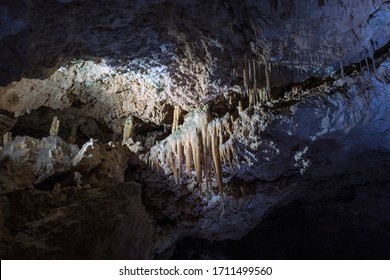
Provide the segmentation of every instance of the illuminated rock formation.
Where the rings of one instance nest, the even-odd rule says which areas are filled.
[[[280,257],[289,257],[283,238],[284,230],[275,231],[271,224],[281,222],[282,229],[297,223],[300,227],[284,237],[305,236],[300,242],[318,240],[309,233],[321,228],[320,243],[329,244],[328,253],[342,243],[353,249],[374,243],[371,257],[376,258],[382,251],[390,252],[388,232],[389,217],[390,119],[390,65],[389,54],[390,2],[383,0],[302,1],[239,0],[223,1],[116,1],[9,1],[0,5],[0,136],[2,140],[0,155],[0,257],[6,258],[170,258],[179,241],[190,247],[200,239],[214,241],[239,240],[255,229],[248,239],[253,243],[236,243],[247,252],[238,257],[258,256],[261,251],[282,252]],[[309,247],[306,258],[333,257],[337,255],[314,255],[327,250]],[[366,240],[361,244],[338,238],[354,235]],[[275,240],[265,238],[268,228]]]

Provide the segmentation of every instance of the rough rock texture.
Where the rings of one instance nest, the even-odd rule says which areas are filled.
[[[86,143],[80,150],[74,145],[69,145],[60,138],[51,136],[40,140],[28,137],[17,137],[3,149],[0,159],[1,165],[0,173],[1,243],[0,253],[3,258],[62,259],[140,259],[151,258],[153,253],[152,232],[151,222],[141,201],[141,185],[134,182],[123,183],[129,154],[121,153],[114,147],[105,147],[91,141]]]
[[[367,72],[361,74],[337,80],[329,84],[328,93],[317,94],[289,107],[267,112],[251,107],[238,116],[234,125],[234,135],[237,143],[239,166],[232,171],[228,168],[224,169],[225,195],[223,216],[221,196],[190,192],[182,186],[175,187],[172,172],[170,177],[171,182],[164,183],[163,175],[157,179],[146,176],[147,187],[145,191],[152,200],[150,204],[155,205],[162,214],[162,227],[172,228],[172,224],[183,228],[182,232],[175,229],[173,235],[180,239],[185,236],[214,240],[239,239],[257,224],[273,209],[284,205],[295,199],[304,197],[311,202],[325,193],[336,194],[346,188],[368,184],[372,186],[387,184],[390,178],[387,170],[390,164],[389,155],[389,146],[390,110],[387,106],[390,97],[389,84],[381,81]],[[162,242],[161,249],[171,242],[172,233]],[[168,185],[164,189],[163,194],[159,191],[163,185]],[[195,204],[197,208],[188,208],[188,204]],[[386,61],[380,69],[389,67]],[[171,221],[166,226],[166,220]]]
[[[0,251],[3,258],[170,258],[174,252],[176,242],[188,237],[217,240],[248,238],[251,242],[267,228],[267,220],[272,214],[297,202],[310,223],[323,220],[318,229],[330,229],[334,235],[345,234],[344,228],[367,230],[375,222],[375,230],[369,232],[385,241],[388,211],[383,200],[375,200],[380,193],[387,197],[390,139],[390,75],[389,44],[390,2],[382,0],[302,1],[252,0],[210,1],[91,1],[87,0],[37,1],[16,0],[0,7],[0,53],[0,136],[12,131],[13,139],[0,148]],[[171,134],[174,108],[181,108],[174,130],[184,133],[183,118],[205,104],[209,109],[209,121],[222,118],[228,111],[232,127],[221,127],[229,132],[234,150],[232,157],[233,167],[222,164],[223,189],[217,187],[217,167],[212,167],[212,187],[208,190],[195,172],[187,172],[176,185],[173,170],[179,160],[176,148],[166,147],[163,140]],[[149,164],[151,147],[164,150],[171,162],[158,171]],[[344,208],[348,209],[342,217],[352,222],[342,227],[324,213],[331,209],[336,217]],[[134,121],[134,138],[122,139],[125,121],[130,118]],[[53,117],[59,120],[59,136],[48,136]],[[219,150],[226,140],[221,131]],[[347,196],[350,202],[336,202]],[[368,211],[359,212],[359,206]]]
[[[19,0],[1,7],[1,19],[6,23],[1,30],[1,51],[5,52],[1,61],[2,85],[18,78],[23,73],[33,76],[49,73],[52,66],[71,56],[85,54],[99,57],[108,56],[116,60],[161,55],[165,65],[173,70],[178,68],[171,56],[165,54],[165,44],[173,44],[173,50],[179,46],[177,57],[194,70],[209,70],[212,62],[220,64],[215,75],[223,79],[223,74],[227,74],[224,68],[230,65],[232,55],[241,60],[245,52],[257,54],[263,49],[271,53],[272,62],[289,67],[303,67],[308,69],[311,74],[339,64],[339,60],[347,63],[365,58],[371,50],[383,46],[390,38],[383,32],[389,24],[388,9],[389,1],[377,0],[366,0],[357,2],[352,0],[334,1],[300,1],[296,0],[285,3],[277,0],[247,1],[138,1],[130,3],[120,0],[112,2],[79,0],[66,3],[59,1],[27,1]],[[191,77],[184,67],[182,73],[174,75],[184,80],[191,81]],[[193,71],[196,80],[199,72]],[[34,45],[29,42],[33,39]]]
[[[32,189],[15,191],[1,196],[2,221],[1,240],[1,252],[2,258],[13,259],[132,259],[151,259],[153,246],[150,220],[141,202],[140,193],[140,185],[136,183],[127,183],[125,184],[95,189],[83,187],[76,188],[70,187],[54,190],[50,192],[43,192]]]

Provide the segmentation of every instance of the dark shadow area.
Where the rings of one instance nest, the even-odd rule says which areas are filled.
[[[56,116],[60,122],[59,136],[63,139],[81,146],[91,138],[97,139],[102,142],[108,142],[119,138],[103,123],[85,115],[83,108],[71,107],[61,110],[49,108],[43,106],[24,115],[18,118],[12,129],[13,136],[28,136],[40,139],[40,138],[49,136],[50,127],[54,116]]]
[[[290,260],[299,259],[390,259],[390,237],[388,233],[390,229],[390,223],[381,221],[380,217],[375,221],[371,220],[371,212],[376,212],[383,206],[372,204],[368,210],[364,204],[360,209],[345,201],[331,202],[322,201],[318,203],[310,202],[294,201],[286,206],[276,209],[262,221],[259,225],[240,240],[213,241],[189,238],[184,239],[178,243],[171,259],[286,259]],[[346,211],[341,211],[336,205],[344,205]],[[373,191],[372,196],[378,195],[378,191]],[[354,200],[353,196],[347,199]]]
[[[0,86],[4,86],[13,81],[18,80],[23,77],[43,79],[48,76],[55,70],[72,59],[77,59],[91,56],[102,57],[109,57],[113,60],[124,59],[133,53],[137,55],[145,54],[149,55],[152,49],[159,49],[159,42],[152,46],[152,41],[145,38],[149,33],[143,32],[147,27],[144,23],[148,17],[137,19],[132,22],[135,3],[127,3],[121,4],[110,1],[73,1],[67,4],[56,1],[31,1],[15,0],[4,5],[13,20],[23,22],[26,26],[14,34],[10,34],[0,40]],[[138,28],[129,28],[128,23],[131,23]],[[144,48],[146,41],[148,41],[149,48]],[[118,18],[123,24],[118,24]]]
[[[58,183],[60,183],[64,186],[66,186],[72,183],[73,183],[72,177],[70,172],[65,172],[67,173],[57,174],[53,175],[48,178],[42,182],[35,185],[33,186],[38,190],[45,191],[49,191],[53,190],[54,185]]]

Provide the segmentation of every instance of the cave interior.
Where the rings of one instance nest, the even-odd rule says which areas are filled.
[[[109,0],[13,0],[0,3],[0,259],[350,259],[390,259],[390,1],[380,0],[213,0],[160,0],[148,1]]]

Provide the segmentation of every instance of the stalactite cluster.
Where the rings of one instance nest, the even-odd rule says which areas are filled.
[[[183,174],[183,166],[185,166],[187,175],[191,178],[193,169],[196,175],[198,185],[206,187],[210,189],[213,171],[217,182],[219,193],[223,194],[223,182],[222,165],[223,163],[233,168],[236,162],[235,158],[236,156],[232,134],[232,118],[228,113],[222,118],[216,118],[211,120],[207,107],[196,109],[187,115],[183,124],[174,132],[162,141],[151,148],[150,153],[150,165],[156,168],[162,168],[167,165],[172,171],[174,175],[176,183],[179,184]],[[206,184],[202,184],[204,178]]]
[[[243,89],[242,91],[243,97],[247,97],[249,100],[249,106],[258,106],[266,103],[267,102],[271,101],[271,83],[270,79],[271,71],[271,63],[269,63],[269,56],[268,51],[264,51],[268,48],[264,48],[264,50],[260,53],[256,55],[256,58],[247,59],[246,55],[244,55],[243,63],[238,63],[234,57],[232,59],[232,71],[231,73],[233,77],[239,77],[238,73],[242,73],[243,85]]]
[[[243,79],[244,96],[249,96],[249,105],[259,105],[271,100],[270,99],[271,87],[270,80],[270,76],[271,66],[268,61],[265,57],[261,60],[263,61],[252,59],[247,60],[245,57],[242,71]],[[262,77],[261,72],[264,71],[265,83],[262,83]],[[233,71],[234,74],[238,71]]]

